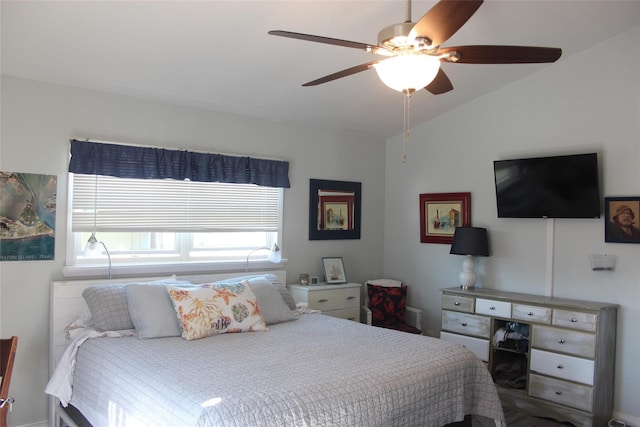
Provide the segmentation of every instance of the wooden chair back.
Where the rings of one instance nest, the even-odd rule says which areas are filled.
[[[0,427],[7,427],[7,417],[11,405],[8,396],[17,345],[18,337],[14,336],[8,339],[0,339],[0,373],[1,377],[0,381],[0,405],[3,405],[0,409]]]

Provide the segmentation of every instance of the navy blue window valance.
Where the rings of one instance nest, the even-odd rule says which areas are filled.
[[[92,142],[72,139],[69,172],[83,174],[94,174],[125,178],[150,179],[168,179],[246,184],[253,184],[272,187],[291,188],[288,176],[289,162],[263,159],[157,148]]]

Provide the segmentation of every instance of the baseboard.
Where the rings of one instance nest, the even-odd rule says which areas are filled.
[[[26,424],[19,426],[15,426],[18,427],[46,427],[49,425],[48,420],[43,420],[45,421],[41,421],[33,423]]]

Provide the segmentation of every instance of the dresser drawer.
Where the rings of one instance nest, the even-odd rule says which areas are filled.
[[[447,332],[441,332],[440,337],[442,340],[458,344],[472,351],[477,357],[483,361],[488,362],[489,358],[489,342],[487,339],[483,339],[460,335]]]
[[[561,326],[576,329],[595,332],[597,321],[597,315],[592,313],[588,313],[576,311],[572,311],[557,309],[553,309],[553,318],[552,325]]]
[[[592,334],[570,330],[543,326],[533,325],[533,329],[531,339],[531,346],[537,348],[562,352],[584,357],[591,358],[595,358],[596,337]]]
[[[474,303],[475,299],[471,297],[466,297],[455,295],[451,295],[443,294],[443,308],[446,309],[464,312],[470,313],[474,313]]]
[[[309,292],[308,299],[309,308],[323,311],[344,309],[349,308],[355,308],[359,309],[360,288],[351,287],[353,288],[318,290],[316,290]]]
[[[511,302],[497,301],[477,298],[476,301],[476,313],[481,314],[498,317],[507,318],[511,318]]]
[[[471,335],[485,338],[489,338],[490,334],[490,327],[491,319],[487,317],[451,311],[443,310],[442,315],[442,329],[448,331],[461,333],[467,335]]]
[[[346,309],[342,309],[326,311],[322,313],[332,317],[343,318],[341,319],[351,320],[359,322],[360,320],[360,308],[348,308]]]
[[[589,385],[593,385],[594,361],[586,359],[538,350],[539,349],[531,349],[531,357],[530,370],[547,375],[578,382]]]
[[[515,319],[526,320],[528,321],[549,324],[551,323],[552,309],[547,307],[534,306],[514,303],[512,310],[512,317]]]
[[[531,374],[529,378],[529,395],[578,409],[591,412],[592,408],[592,400],[593,390],[591,387],[568,382],[552,378]]]

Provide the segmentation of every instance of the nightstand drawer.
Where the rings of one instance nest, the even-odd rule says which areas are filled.
[[[506,318],[511,318],[511,302],[498,301],[482,299],[478,298],[476,301],[476,314],[483,314],[491,316]]]
[[[466,297],[454,295],[443,294],[443,304],[442,308],[452,310],[470,313],[474,313],[474,303],[475,299],[473,298]]]
[[[489,358],[489,342],[488,340],[445,332],[441,332],[440,337],[442,340],[458,344],[472,351],[477,357],[483,361],[488,362]]]
[[[529,393],[530,395],[564,405],[587,411],[592,411],[592,399],[593,389],[590,387],[564,381],[552,378],[531,374],[529,382]]]
[[[590,360],[543,351],[535,349],[531,349],[531,357],[530,370],[543,374],[586,384],[593,385],[594,362]]]
[[[551,323],[552,309],[548,307],[533,306],[529,305],[517,304],[513,304],[512,315],[514,319],[526,320],[528,321],[549,324]]]
[[[596,336],[592,334],[557,328],[534,325],[531,337],[531,343],[532,347],[573,354],[583,357],[591,358],[595,357]]]
[[[553,319],[552,324],[554,325],[568,327],[568,328],[584,330],[592,332],[596,330],[597,318],[597,314],[590,313],[553,309]]]
[[[491,319],[487,317],[451,311],[443,310],[442,315],[442,329],[448,331],[457,332],[466,335],[471,335],[485,338],[489,338],[490,334],[490,329]]]
[[[360,308],[349,308],[347,309],[331,310],[332,311],[322,312],[325,314],[333,317],[360,322]]]
[[[359,310],[359,306],[360,288],[342,288],[344,289],[321,290],[309,292],[308,303],[310,308],[325,311],[351,308],[355,308]]]

